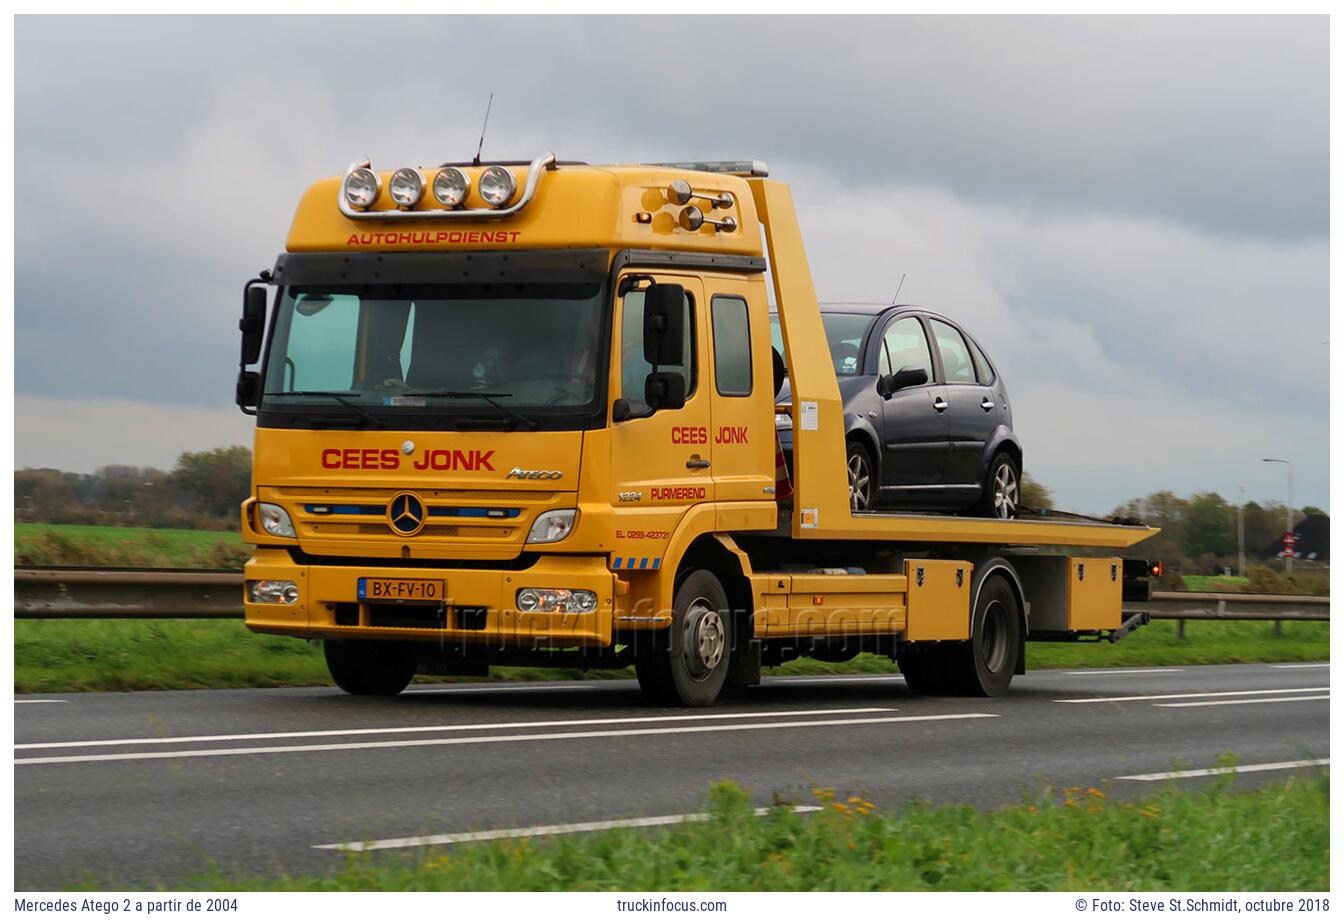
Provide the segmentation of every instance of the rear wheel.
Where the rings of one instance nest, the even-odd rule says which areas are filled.
[[[1023,640],[1019,604],[1013,588],[1003,576],[991,575],[983,584],[978,594],[971,624],[971,639],[949,650],[948,672],[956,692],[966,695],[992,697],[1006,695],[1015,671]]]
[[[869,451],[857,441],[852,440],[847,443],[847,471],[851,511],[867,511],[873,509],[876,485],[875,468]]]
[[[982,484],[981,497],[971,511],[978,516],[1002,519],[1014,519],[1019,516],[1021,471],[1019,465],[1013,456],[1004,450],[995,454],[989,466],[985,482]]]
[[[941,645],[926,644],[905,647],[897,652],[897,661],[908,690],[915,695],[928,696],[942,695],[949,692],[946,647]]]
[[[727,595],[717,577],[709,570],[694,570],[682,580],[675,593],[673,608],[674,617],[667,649],[652,650],[636,659],[636,673],[641,689],[650,701],[663,705],[706,706],[714,702],[722,689],[729,669],[733,636]]]
[[[396,696],[410,683],[418,668],[418,658],[413,647],[405,643],[381,641],[343,640],[324,640],[324,650],[327,666],[334,681],[339,688],[352,695]]]

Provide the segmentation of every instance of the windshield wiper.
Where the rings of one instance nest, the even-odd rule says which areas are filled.
[[[476,391],[425,391],[409,390],[396,394],[400,396],[459,399],[465,399],[474,398],[481,399],[502,413],[532,430],[536,430],[541,425],[538,421],[523,415],[496,400],[511,397],[512,393],[500,393]]]
[[[287,391],[264,393],[262,397],[325,397],[333,399],[356,414],[362,417],[373,426],[380,428],[386,427],[381,420],[345,397],[361,395],[353,392],[323,391],[305,390],[303,391]]]

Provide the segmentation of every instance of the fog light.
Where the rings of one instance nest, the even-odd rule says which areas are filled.
[[[394,172],[389,182],[389,194],[398,207],[404,210],[411,208],[420,201],[424,188],[424,178],[418,170],[411,168],[400,168]]]
[[[444,207],[455,208],[461,206],[465,200],[470,189],[471,181],[469,176],[463,171],[455,167],[445,167],[436,174],[432,186],[433,195]]]
[[[247,582],[247,591],[249,600],[254,603],[263,603],[289,605],[295,603],[299,597],[299,590],[296,583],[288,580],[258,580]]]
[[[292,538],[296,536],[292,521],[286,510],[280,506],[268,503],[259,503],[257,507],[259,519],[264,530],[271,535]]]
[[[488,166],[481,174],[479,185],[479,194],[486,203],[497,208],[504,207],[513,196],[516,189],[516,180],[510,170],[500,166]]]
[[[595,592],[579,589],[539,588],[523,588],[516,595],[517,608],[521,612],[541,612],[586,613],[594,611],[597,606],[597,598]]]
[[[342,188],[345,199],[351,207],[361,210],[369,208],[377,201],[381,188],[381,178],[368,167],[357,167],[348,172],[343,181]]]

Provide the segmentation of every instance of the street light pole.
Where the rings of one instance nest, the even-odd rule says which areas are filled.
[[[1263,458],[1263,462],[1272,463],[1284,463],[1288,469],[1288,504],[1285,516],[1285,537],[1293,531],[1293,500],[1294,468],[1292,462],[1286,459],[1270,458]],[[1286,573],[1291,574],[1292,570],[1292,560],[1295,547],[1290,548],[1285,544],[1285,561]]]
[[[1239,490],[1241,494],[1241,501],[1238,506],[1237,513],[1238,557],[1238,574],[1241,579],[1245,577],[1244,511],[1245,503],[1245,486],[1240,486]]]

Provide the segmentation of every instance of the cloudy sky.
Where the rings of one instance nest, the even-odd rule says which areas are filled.
[[[1160,488],[1282,499],[1285,471],[1259,458],[1281,456],[1296,462],[1298,504],[1328,505],[1328,26],[1325,17],[901,18],[120,18],[19,16],[16,23],[15,464],[87,471],[110,462],[170,467],[178,452],[251,441],[248,420],[232,406],[241,284],[280,251],[304,185],[365,155],[384,165],[430,164],[473,154],[487,93],[495,94],[485,157],[529,159],[542,151],[591,162],[757,157],[792,186],[821,299],[888,301],[906,272],[902,297],[961,319],[995,357],[1009,385],[1029,471],[1054,489],[1062,507],[1094,512]]]

